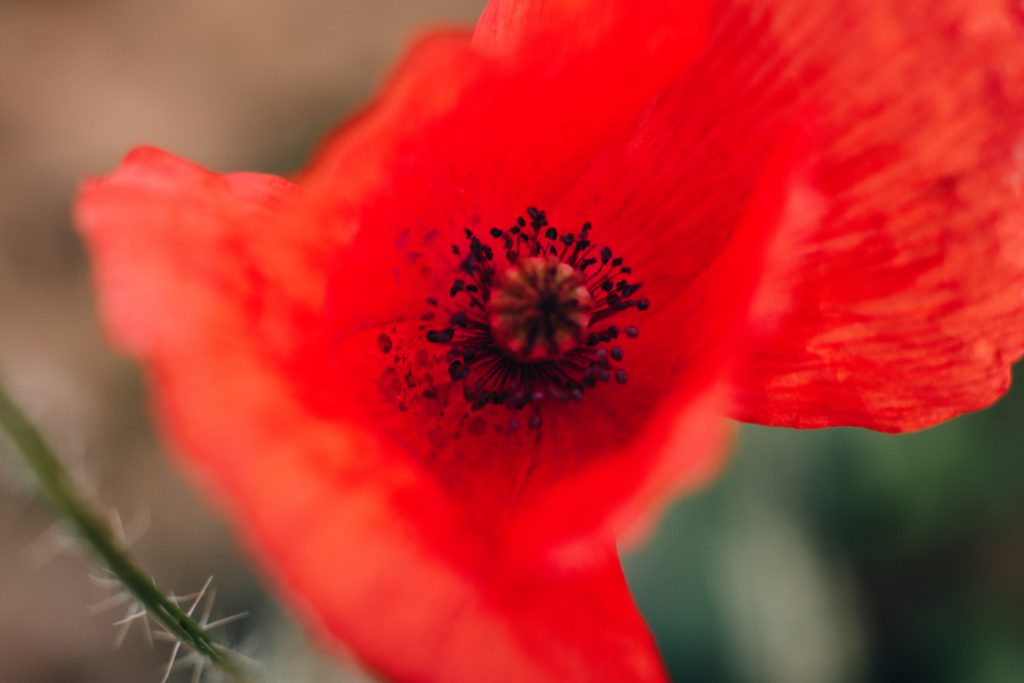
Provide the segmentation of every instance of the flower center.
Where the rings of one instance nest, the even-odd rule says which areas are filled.
[[[450,304],[428,297],[430,306],[447,310],[447,324],[426,328],[426,341],[448,348],[444,357],[452,384],[461,384],[463,396],[474,412],[490,405],[532,409],[529,426],[540,427],[540,405],[546,401],[581,401],[586,390],[613,379],[621,385],[628,381],[620,338],[637,338],[639,329],[625,319],[622,328],[611,320],[648,310],[649,301],[633,297],[642,285],[632,281],[632,270],[607,246],[598,246],[590,241],[591,224],[585,223],[578,232],[561,232],[548,224],[545,212],[530,208],[511,228],[491,228],[487,242],[466,228],[467,245],[452,245],[452,254],[458,258],[458,272],[449,290]],[[423,389],[425,399],[438,397],[438,388]],[[422,320],[437,321],[437,313],[427,312]],[[520,423],[513,417],[507,428],[513,431]]]
[[[513,359],[528,363],[558,360],[585,341],[585,334],[592,315],[593,300],[580,273],[554,256],[541,257],[529,257],[519,260],[495,280],[487,307],[492,335],[501,350]]]

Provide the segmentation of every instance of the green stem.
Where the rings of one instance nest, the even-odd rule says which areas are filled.
[[[109,528],[77,492],[63,467],[35,428],[0,386],[0,424],[35,475],[44,494],[56,511],[68,521],[83,540],[144,608],[178,641],[192,648],[218,667],[241,681],[241,669],[236,660],[226,648],[215,641],[211,635],[173,601],[163,594],[132,560],[122,545],[116,541]]]

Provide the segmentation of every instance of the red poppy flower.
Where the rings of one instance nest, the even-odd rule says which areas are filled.
[[[894,431],[920,428],[996,400],[1024,346],[1024,236],[1020,223],[1024,63],[1019,17],[1003,0],[774,1],[505,0],[491,3],[473,34],[441,33],[420,41],[374,104],[332,137],[296,181],[253,174],[218,175],[154,149],[137,149],[114,174],[85,186],[76,213],[93,252],[105,315],[114,340],[143,361],[155,386],[160,416],[183,457],[225,507],[279,586],[317,632],[350,647],[373,668],[400,680],[658,680],[662,666],[624,583],[615,543],[647,522],[657,502],[710,476],[718,464],[725,413],[753,422],[795,426],[856,425]]]

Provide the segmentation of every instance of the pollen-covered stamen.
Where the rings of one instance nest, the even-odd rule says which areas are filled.
[[[593,300],[581,275],[571,266],[553,256],[520,258],[494,281],[487,306],[493,339],[507,355],[519,361],[530,363],[558,360],[585,341],[593,305]]]

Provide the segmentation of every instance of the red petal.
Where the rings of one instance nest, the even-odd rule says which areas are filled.
[[[484,534],[396,447],[341,420],[324,421],[311,413],[292,387],[291,350],[303,346],[310,312],[318,308],[326,281],[325,268],[310,257],[325,240],[317,231],[292,222],[298,190],[280,179],[253,175],[218,176],[154,150],[134,152],[118,172],[83,189],[77,216],[93,250],[107,319],[115,338],[144,359],[157,384],[161,414],[182,455],[225,504],[270,571],[313,624],[354,647],[372,666],[403,680],[662,680],[661,666],[649,636],[630,599],[610,540],[593,543],[578,564],[544,562],[500,545],[500,539]]]
[[[667,65],[657,64],[658,60],[671,53],[686,49],[686,45],[672,45],[682,38],[693,38],[687,31],[703,28],[707,18],[707,2],[672,3],[661,0],[606,0],[601,3],[577,0],[490,0],[474,30],[474,44],[485,52],[515,55],[520,59],[531,54],[549,61],[552,54],[569,53],[574,62],[584,55],[604,62],[602,54],[613,50],[626,60],[642,60],[633,63],[642,71],[664,69]],[[616,66],[606,65],[600,68],[615,70]]]
[[[417,46],[369,113],[339,131],[324,147],[302,181],[316,202],[344,227],[359,229],[360,253],[370,244],[391,247],[402,232],[412,231],[413,244],[420,233],[440,231],[443,244],[468,224],[510,221],[528,205],[547,206],[586,169],[596,150],[628,129],[650,98],[691,61],[704,40],[704,3],[629,2],[618,0],[597,5],[574,2],[526,2],[516,8],[516,21],[484,20],[472,46],[463,36],[433,37]],[[530,36],[509,46],[497,36],[502,35]],[[492,6],[486,16],[505,14]]]
[[[820,233],[790,256],[797,265],[782,285],[794,296],[778,335],[764,341],[739,386],[737,418],[761,423],[805,427],[854,424],[893,432],[921,428],[991,403],[1007,389],[1010,365],[1024,353],[1024,234],[1021,212],[1021,155],[1024,126],[1024,45],[1019,10],[1003,0],[959,0],[856,3],[791,0],[771,4],[759,1],[728,3],[731,41],[713,44],[701,64],[745,55],[733,69],[714,68],[713,75],[754,99],[747,108],[768,119],[786,109],[758,103],[757,95],[796,86],[794,102],[813,109],[821,122],[822,146],[814,162],[827,203]],[[744,8],[755,8],[762,21],[748,19]]]
[[[117,173],[84,186],[76,211],[78,222],[93,247],[96,277],[103,296],[105,319],[113,337],[134,353],[148,357],[165,353],[178,354],[181,348],[224,332],[223,344],[261,345],[269,355],[295,345],[299,327],[286,324],[281,308],[318,308],[322,299],[322,283],[327,264],[312,246],[325,240],[311,233],[315,226],[294,225],[291,230],[263,230],[297,194],[296,187],[281,178],[255,174],[216,175],[155,149],[141,148],[130,153]],[[256,292],[258,281],[271,278],[283,284],[280,289]],[[243,323],[264,333],[243,338],[236,336]]]

